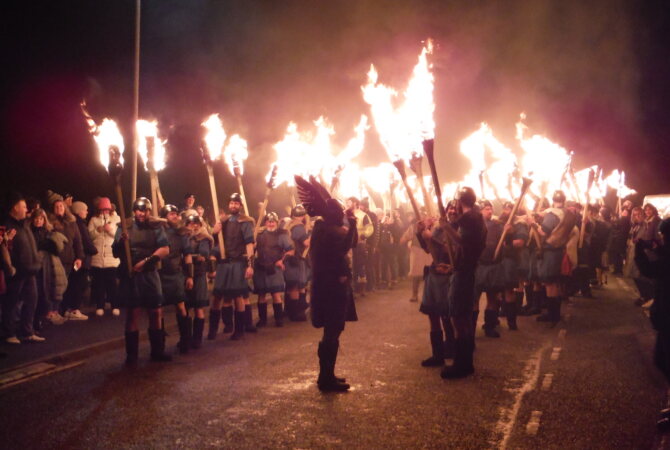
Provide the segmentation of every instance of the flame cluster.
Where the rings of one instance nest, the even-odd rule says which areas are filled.
[[[519,196],[523,177],[532,178],[529,203],[551,195],[554,190],[562,189],[570,199],[582,202],[602,202],[609,189],[614,189],[620,198],[633,194],[634,190],[626,186],[624,173],[616,169],[606,176],[598,165],[575,171],[572,164],[572,152],[544,136],[529,133],[523,114],[517,126],[516,143],[509,147],[500,141],[486,122],[460,142],[460,153],[470,162],[470,168],[462,179],[446,183],[441,189],[445,200],[451,199],[459,186],[472,186],[479,198],[513,200]],[[367,115],[361,115],[359,122],[353,128],[353,135],[344,147],[335,144],[335,127],[324,117],[319,117],[309,129],[300,129],[295,122],[289,123],[282,138],[272,146],[277,156],[267,177],[275,170],[272,186],[293,185],[295,175],[314,176],[326,186],[336,188],[338,197],[367,196],[383,200],[376,207],[387,209],[394,203],[407,203],[406,191],[393,188],[399,184],[399,174],[389,162],[370,167],[361,167],[355,160],[365,149],[367,132],[370,128]],[[379,74],[373,64],[367,74],[367,82],[361,88],[363,100],[369,105],[371,120],[380,142],[391,161],[408,161],[422,154],[422,141],[435,138],[434,77],[430,60],[434,45],[428,39],[420,54],[403,92],[379,82]],[[232,175],[241,177],[248,154],[247,142],[237,134],[228,137],[218,114],[212,114],[201,124],[206,130],[203,147],[207,161],[223,159]],[[165,165],[165,142],[158,137],[157,123],[143,120],[137,122],[139,141],[138,149],[147,167],[148,145],[153,145],[153,168],[160,171]],[[85,113],[89,129],[100,149],[101,161],[105,166],[109,161],[109,146],[116,146],[123,151],[123,139],[112,119],[104,119],[99,126]],[[415,191],[419,192],[419,181],[415,175],[408,175],[407,182]],[[435,198],[431,176],[423,180],[431,198]],[[416,201],[423,205],[424,199],[417,194]]]

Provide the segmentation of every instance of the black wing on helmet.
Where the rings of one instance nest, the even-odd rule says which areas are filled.
[[[298,194],[300,201],[304,206],[308,214],[313,217],[318,216],[324,216],[326,209],[326,200],[330,198],[330,195],[326,189],[322,186],[311,176],[309,182],[296,174],[295,179],[298,189]]]

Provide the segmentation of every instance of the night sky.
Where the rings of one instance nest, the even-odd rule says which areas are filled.
[[[268,1],[143,0],[140,117],[158,119],[169,142],[167,169],[159,175],[166,200],[178,204],[186,191],[193,191],[205,201],[209,196],[205,170],[199,152],[199,125],[208,114],[220,112],[228,135],[239,133],[249,141],[250,154],[244,184],[251,202],[259,201],[265,186],[255,180],[266,173],[275,156],[271,145],[281,139],[290,120],[305,128],[323,114],[334,124],[339,142],[346,143],[361,114],[370,112],[360,92],[371,62],[379,69],[381,82],[403,88],[426,37],[434,38],[438,46],[433,60],[436,83],[436,156],[443,182],[461,178],[468,166],[458,152],[458,143],[486,120],[504,143],[514,148],[514,126],[520,112],[526,112],[532,132],[546,135],[575,153],[576,168],[598,163],[606,169],[625,168],[628,184],[646,194],[670,193],[668,145],[670,141],[670,57],[670,13],[664,1],[605,0],[579,1],[442,1],[338,0]],[[2,191],[13,188],[40,198],[48,188],[88,201],[97,195],[112,195],[105,170],[97,163],[97,153],[78,106],[85,99],[94,118],[113,117],[127,129],[131,115],[134,12],[135,0],[45,1],[1,2],[3,27],[1,107]],[[386,159],[373,129],[366,135],[369,143],[360,161],[373,165]],[[232,193],[234,181],[221,164],[216,173],[221,195]],[[139,193],[148,194],[148,175],[140,173]]]

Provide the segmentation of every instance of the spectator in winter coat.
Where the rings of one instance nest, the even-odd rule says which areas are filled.
[[[61,262],[58,255],[64,244],[65,236],[57,232],[52,232],[52,227],[48,220],[46,213],[43,209],[37,208],[31,215],[31,230],[36,241],[41,267],[36,277],[38,298],[34,324],[36,330],[40,331],[43,321],[47,321],[57,325],[63,324],[67,320],[59,314],[58,309],[67,285],[67,278]]]
[[[7,292],[3,300],[2,309],[2,325],[5,341],[10,344],[20,344],[19,336],[24,342],[42,342],[46,339],[35,334],[33,326],[34,316],[37,300],[36,274],[38,273],[40,266],[36,243],[28,225],[25,221],[27,214],[27,205],[24,197],[18,194],[12,194],[9,203],[9,216],[5,223],[7,235],[12,236],[10,255],[12,263],[17,272],[7,280]],[[17,331],[14,321],[16,317],[20,317],[20,325]]]
[[[75,280],[77,293],[75,295],[80,299],[77,308],[82,300],[88,287],[91,267],[91,260],[93,255],[97,254],[97,249],[93,242],[88,230],[86,220],[88,216],[88,207],[84,202],[76,201],[71,205],[71,210],[75,217],[77,226],[81,239],[82,245],[84,252],[84,256],[80,270],[76,271],[73,275]]]
[[[118,317],[120,313],[117,272],[120,260],[113,255],[112,246],[116,232],[120,222],[120,218],[113,209],[109,198],[103,197],[97,201],[97,213],[89,221],[88,230],[98,252],[91,258],[91,272],[92,278],[91,297],[97,304],[96,315],[103,316],[105,303],[110,303],[113,316]]]
[[[69,320],[86,320],[89,318],[79,310],[81,301],[81,295],[80,288],[76,274],[81,268],[85,256],[80,233],[75,219],[66,207],[65,203],[61,196],[52,192],[49,197],[52,212],[49,216],[49,220],[53,226],[54,230],[64,234],[67,239],[63,250],[59,255],[68,278],[68,287],[65,293],[61,308],[64,313],[64,317]]]

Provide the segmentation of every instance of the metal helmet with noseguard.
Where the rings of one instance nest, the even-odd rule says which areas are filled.
[[[566,200],[566,196],[564,192],[562,190],[559,190],[555,191],[552,197],[552,202],[557,203],[564,204]]]
[[[270,212],[265,215],[265,223],[272,221],[278,223],[279,221],[279,217],[277,213],[275,212]]]
[[[306,211],[303,205],[299,203],[299,205],[294,206],[291,211],[291,217],[302,217],[306,215]]]
[[[238,193],[232,193],[229,200],[231,202],[236,202],[242,204],[242,199],[240,194]]]
[[[196,214],[189,214],[185,219],[184,221],[185,225],[194,224],[202,225],[202,220],[200,216]]]

